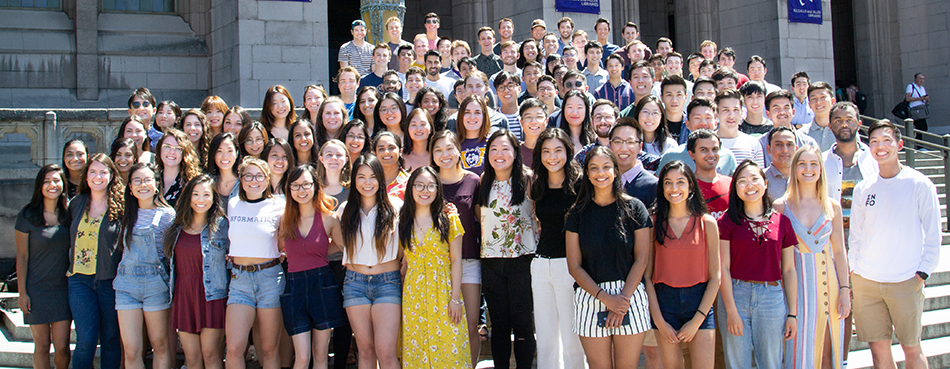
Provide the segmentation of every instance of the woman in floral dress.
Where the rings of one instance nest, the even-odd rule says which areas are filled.
[[[462,261],[461,253],[463,228],[457,214],[448,215],[442,211],[445,203],[438,174],[431,167],[425,166],[416,170],[410,178],[406,202],[401,209],[399,227],[400,242],[406,256],[403,260],[408,266],[404,282],[402,312],[403,322],[402,341],[403,368],[472,368],[464,303],[461,297]]]

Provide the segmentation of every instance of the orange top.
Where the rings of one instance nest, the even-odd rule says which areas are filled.
[[[672,287],[688,287],[708,281],[708,248],[704,222],[702,216],[692,216],[688,222],[681,236],[677,238],[667,223],[667,234],[662,245],[654,241],[654,266],[652,279],[653,283],[662,283]]]

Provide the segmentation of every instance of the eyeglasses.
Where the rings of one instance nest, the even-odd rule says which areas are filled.
[[[573,88],[577,88],[579,89],[584,87],[584,82],[580,81],[574,81],[573,83],[571,82],[565,82],[563,83],[565,87],[569,89]]]
[[[262,144],[265,142],[264,138],[260,137],[256,138],[248,138],[245,143]]]
[[[170,150],[175,152],[176,153],[182,153],[183,151],[182,147],[180,146],[172,146],[167,144],[163,144],[162,147],[163,150]]]
[[[242,176],[242,180],[246,182],[251,182],[255,181],[258,182],[262,182],[266,180],[267,178],[264,174],[260,173],[256,174],[246,174]]]
[[[417,192],[421,192],[425,191],[430,192],[435,192],[438,188],[438,184],[436,183],[422,184],[424,183],[414,183],[413,185],[413,189]]]
[[[314,182],[306,182],[308,183],[298,184],[290,184],[290,190],[292,191],[309,190],[314,187]]]
[[[153,178],[145,177],[147,178],[134,178],[130,180],[131,185],[135,186],[139,186],[145,184],[149,184],[155,181],[154,180]]]
[[[150,102],[147,101],[143,102],[136,101],[131,104],[133,108],[138,109],[141,107],[143,107],[147,108],[151,106]]]
[[[380,113],[387,114],[395,113],[400,112],[400,109],[398,107],[395,107],[391,108],[379,108]]]
[[[639,140],[633,139],[629,140],[615,139],[610,141],[611,145],[616,145],[621,146],[619,145],[633,146],[638,145],[642,142]]]
[[[364,135],[348,134],[344,137],[347,139],[354,140],[365,140],[366,137]]]
[[[500,90],[510,91],[515,89],[516,87],[520,87],[513,84],[505,84],[507,85],[503,85],[498,88]]]
[[[610,114],[597,114],[592,117],[592,120],[596,122],[599,121],[606,121],[611,119],[615,119],[614,115]]]

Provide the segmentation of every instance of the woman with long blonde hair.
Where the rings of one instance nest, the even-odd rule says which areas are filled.
[[[790,218],[798,240],[795,250],[795,266],[798,277],[797,335],[794,340],[786,341],[784,368],[841,368],[843,363],[844,322],[850,311],[849,265],[844,245],[843,217],[840,204],[828,195],[823,157],[816,146],[806,146],[796,150],[791,162],[791,176],[786,194],[775,202],[775,209]]]

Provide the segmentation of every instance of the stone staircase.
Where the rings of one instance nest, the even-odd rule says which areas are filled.
[[[924,291],[926,298],[924,306],[922,337],[922,348],[927,357],[931,368],[950,368],[950,233],[945,232],[943,236],[940,262],[936,270],[927,281]],[[18,295],[14,293],[0,293],[0,368],[32,368],[32,335],[28,326],[23,323],[22,316],[16,308]],[[947,202],[942,160],[924,153],[918,153],[916,160],[916,168],[930,178],[936,184],[941,205],[945,206]],[[849,361],[849,369],[873,368],[871,354],[866,343],[858,342],[856,338],[851,341]],[[490,368],[490,347],[484,341],[479,368]],[[899,367],[903,369],[903,352],[895,338],[893,342],[892,351]],[[941,208],[941,214],[946,217],[947,208]],[[948,228],[945,220],[943,230]],[[74,332],[71,342],[75,342]]]

